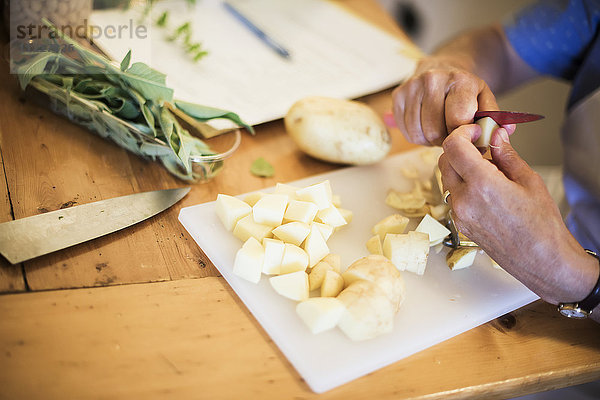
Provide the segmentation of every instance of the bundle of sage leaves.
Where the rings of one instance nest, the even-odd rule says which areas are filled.
[[[40,46],[20,51],[18,57],[10,57],[22,88],[32,87],[51,98],[53,108],[73,121],[114,142],[137,155],[161,162],[171,173],[184,180],[193,181],[198,178],[192,167],[192,158],[215,154],[206,143],[182,127],[169,107],[174,107],[200,123],[219,118],[227,119],[253,133],[252,127],[243,122],[237,114],[226,110],[175,100],[173,90],[166,86],[166,76],[141,62],[131,63],[131,50],[117,66],[110,60],[95,52],[87,49],[55,28],[50,22],[44,21],[53,35],[51,41],[59,46]],[[204,175],[213,176],[222,166],[222,161],[209,165],[210,171],[203,171]]]

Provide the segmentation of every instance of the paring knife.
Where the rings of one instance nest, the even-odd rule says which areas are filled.
[[[477,121],[477,120],[485,117],[489,117],[495,121],[499,125],[505,125],[523,123],[536,121],[544,118],[544,116],[536,114],[518,112],[506,111],[477,111],[474,116],[474,120]]]
[[[12,265],[21,262],[93,239],[122,229],[142,221],[165,210],[175,204],[189,192],[189,188],[169,189],[140,193],[99,201],[45,213],[0,224],[0,252]]]
[[[544,116],[536,114],[508,111],[477,111],[474,116],[474,122],[485,117],[490,117],[499,125],[503,125],[523,123],[535,121],[544,118]],[[397,127],[392,112],[386,112],[383,117],[385,124],[389,127]]]

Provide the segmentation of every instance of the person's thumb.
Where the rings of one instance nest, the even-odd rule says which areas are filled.
[[[499,170],[503,172],[508,179],[518,182],[523,182],[532,171],[528,164],[523,160],[512,146],[510,142],[508,133],[505,129],[501,127],[494,132],[490,141],[490,148],[492,160]]]

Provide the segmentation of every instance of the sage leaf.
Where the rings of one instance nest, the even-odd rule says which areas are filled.
[[[251,165],[250,172],[254,175],[260,177],[270,177],[274,176],[275,171],[273,166],[267,161],[262,157],[257,158]]]
[[[239,126],[246,128],[250,133],[254,134],[253,128],[242,121],[242,120],[237,114],[233,112],[212,107],[195,104],[179,100],[175,100],[175,106],[189,116],[201,122],[205,122],[212,119],[223,118],[230,120]]]
[[[131,67],[127,69],[126,73],[140,77],[146,80],[162,85],[166,85],[166,75],[150,67],[145,64],[140,62],[135,62]]]
[[[131,51],[130,49],[124,58],[121,62],[120,67],[121,71],[126,71],[129,67],[131,59]]]

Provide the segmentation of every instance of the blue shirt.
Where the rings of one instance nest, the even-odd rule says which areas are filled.
[[[600,86],[600,0],[548,0],[537,2],[524,9],[504,25],[506,35],[512,46],[523,60],[539,73],[569,80],[573,85],[568,104],[569,108]]]
[[[547,0],[537,2],[524,9],[504,25],[505,34],[515,50],[524,61],[540,74],[549,75],[567,80],[573,83],[567,106],[568,110],[600,87],[600,0]],[[565,173],[564,181],[566,197],[573,211],[567,218],[567,225],[583,247],[600,252],[600,200],[594,196],[581,183]]]

